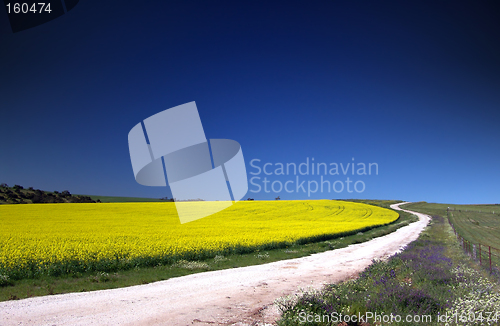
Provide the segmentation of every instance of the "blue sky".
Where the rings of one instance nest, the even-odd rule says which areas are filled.
[[[310,198],[364,198],[457,203],[498,203],[500,178],[500,9],[490,3],[463,3],[454,1],[374,2],[365,1],[269,2],[241,1],[226,2],[94,1],[81,1],[71,12],[46,24],[14,34],[9,29],[6,12],[0,11],[0,131],[0,182],[51,190],[69,190],[73,193],[149,197],[171,196],[168,188],[144,187],[135,182],[128,153],[127,134],[136,123],[158,112],[187,102],[196,101],[207,138],[229,138],[241,143],[248,172],[256,171],[249,164],[252,159],[260,159],[262,163],[303,163],[308,157],[325,163],[377,162],[379,175],[354,177],[367,185],[364,193],[315,193]],[[309,198],[303,193],[249,193],[248,198],[270,199],[279,195],[283,199]],[[272,180],[287,181],[291,176],[270,176]],[[345,176],[328,176],[330,181],[343,180]]]

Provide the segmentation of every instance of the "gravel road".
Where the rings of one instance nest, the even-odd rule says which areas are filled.
[[[117,289],[37,297],[14,301],[0,302],[0,325],[156,325],[181,326],[190,325],[235,325],[235,326],[272,324],[280,315],[272,303],[278,297],[296,293],[303,289],[320,289],[325,283],[333,283],[355,277],[370,264],[373,259],[384,259],[399,251],[410,242],[416,239],[431,218],[427,215],[411,212],[419,217],[419,221],[401,228],[390,234],[362,243],[305,257],[275,262],[262,265],[199,273],[148,284]],[[399,209],[398,204],[390,206],[395,209]]]

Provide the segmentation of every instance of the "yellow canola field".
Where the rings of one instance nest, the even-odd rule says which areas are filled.
[[[85,203],[6,205],[0,206],[0,273],[21,277],[42,274],[57,267],[60,271],[54,274],[69,273],[75,271],[115,269],[172,262],[178,259],[198,259],[212,256],[218,253],[241,252],[251,249],[272,248],[287,242],[291,243],[301,239],[320,238],[392,222],[398,218],[398,214],[390,210],[364,204],[329,200],[310,200],[306,201],[242,201],[216,214],[185,224],[180,224],[174,203]],[[203,205],[203,203],[192,202],[187,205]]]

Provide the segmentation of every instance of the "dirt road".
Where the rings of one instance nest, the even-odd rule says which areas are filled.
[[[296,293],[301,289],[320,288],[327,283],[332,283],[354,277],[369,265],[373,259],[382,259],[394,254],[407,244],[417,238],[430,219],[427,215],[411,212],[418,216],[420,220],[389,234],[364,243],[300,258],[275,262],[268,264],[194,274],[149,284],[124,288],[91,292],[66,294],[32,298],[15,301],[0,302],[0,325],[157,325],[236,325],[234,326],[272,324],[279,316],[278,312],[272,304],[275,299],[281,296]],[[399,209],[396,204],[392,208]]]

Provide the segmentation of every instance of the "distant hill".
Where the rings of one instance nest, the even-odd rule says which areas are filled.
[[[157,202],[169,200],[167,199],[144,198],[134,197],[115,197],[111,196],[75,195],[66,190],[61,192],[57,191],[50,192],[32,188],[34,187],[25,188],[19,185],[15,185],[11,187],[4,183],[0,185],[0,204],[19,204],[42,203],[89,203],[112,202]]]
[[[131,197],[125,197],[109,196],[105,196],[89,195],[89,197],[96,201],[99,200],[103,203],[114,202],[154,202],[167,201],[171,201],[171,199],[158,198],[153,198]]]
[[[18,204],[41,203],[96,203],[97,201],[88,196],[76,195],[72,195],[69,191],[65,190],[61,192],[57,191],[51,192],[45,191],[31,187],[26,189],[18,184],[10,187],[6,184],[0,184],[0,204]]]

